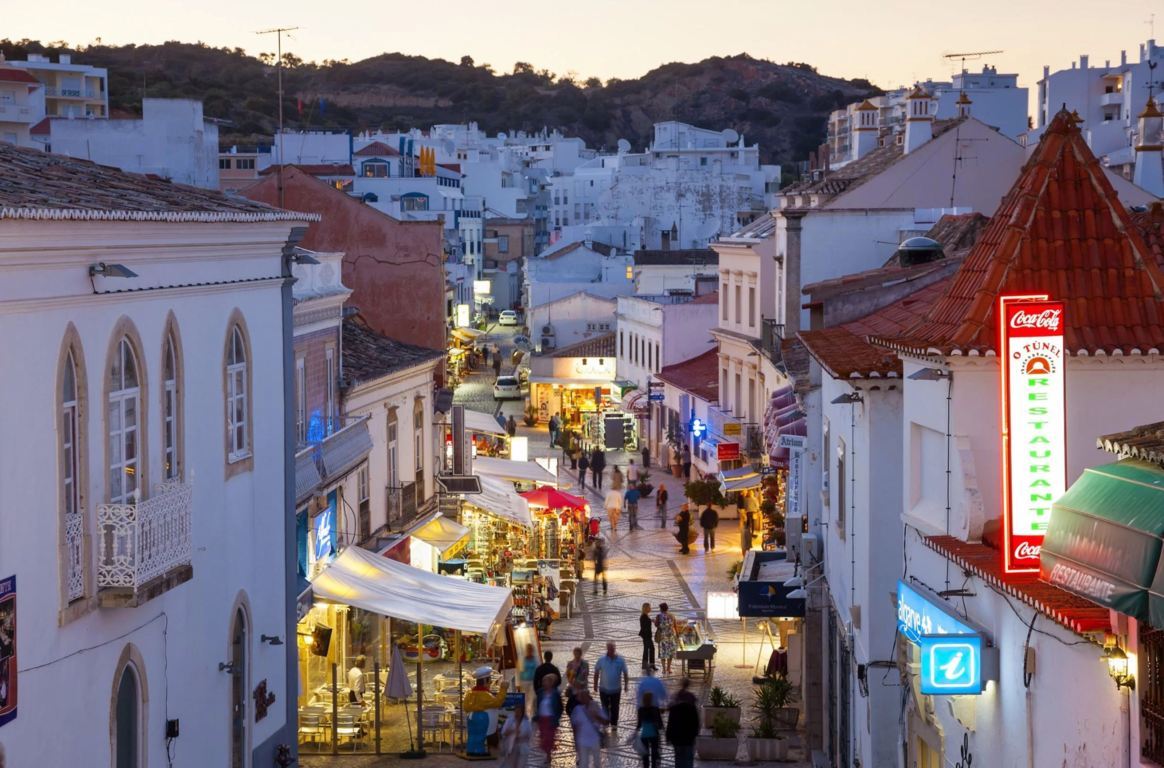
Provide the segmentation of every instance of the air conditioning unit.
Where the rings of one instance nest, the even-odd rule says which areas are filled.
[[[816,563],[820,561],[820,541],[817,534],[810,533],[801,535],[801,553],[802,563],[807,566]]]
[[[542,336],[541,339],[540,348],[542,351],[555,349],[556,345],[555,337],[551,335],[552,336]]]

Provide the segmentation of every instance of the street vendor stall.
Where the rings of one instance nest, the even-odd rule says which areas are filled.
[[[534,461],[515,461],[507,459],[477,456],[473,461],[473,471],[477,476],[507,481],[522,490],[529,490],[540,486],[547,485],[557,488],[558,484],[557,476]]]
[[[463,720],[460,702],[465,689],[463,665],[502,656],[503,629],[512,609],[511,590],[440,576],[356,547],[348,547],[311,582],[313,602],[298,625],[300,690],[299,730],[301,747],[318,751],[383,752],[384,743],[408,733],[410,744],[422,751],[427,740],[452,746],[459,743]],[[407,686],[393,686],[393,690],[414,689],[415,707],[388,700],[389,678],[408,674]]]
[[[569,565],[568,571],[573,575],[580,571],[580,554],[585,541],[590,506],[585,499],[558,490],[548,486],[543,486],[534,490],[521,493],[531,507],[535,526],[534,545],[535,555],[540,559],[553,559]]]
[[[471,530],[467,549],[465,575],[469,580],[508,586],[515,560],[524,560],[532,556],[531,540],[533,521],[527,501],[517,494],[510,482],[482,475],[481,480],[482,493],[465,496],[461,510],[461,522]]]

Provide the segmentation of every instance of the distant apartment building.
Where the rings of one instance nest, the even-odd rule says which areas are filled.
[[[835,168],[858,158],[862,153],[854,142],[854,131],[866,126],[859,125],[862,115],[867,122],[873,117],[867,114],[871,106],[876,109],[876,138],[899,143],[904,140],[910,97],[919,88],[928,95],[931,102],[928,114],[936,120],[952,119],[970,113],[984,123],[1015,139],[1028,129],[1028,89],[1018,86],[1018,74],[999,74],[996,67],[987,65],[979,72],[962,71],[949,81],[926,80],[909,87],[901,87],[860,102],[855,102],[830,114],[827,130],[828,164]]]
[[[202,103],[197,100],[144,98],[142,102],[142,118],[99,120],[80,120],[50,116],[31,129],[32,144],[49,152],[85,159],[133,173],[152,174],[178,183],[210,189],[219,189],[218,123],[204,117]]]
[[[722,233],[733,231],[774,206],[780,178],[780,166],[761,164],[758,144],[748,146],[735,130],[710,130],[674,121],[655,123],[652,143],[644,152],[632,152],[629,142],[620,141],[618,155],[597,157],[578,166],[573,174],[551,177],[549,184],[552,239],[570,241],[588,236],[625,250],[655,249],[666,250],[704,248]]]
[[[25,147],[32,146],[30,130],[44,119],[45,111],[44,85],[31,74],[23,70],[0,64],[0,141]]]
[[[1089,147],[1105,166],[1121,173],[1126,178],[1131,178],[1135,157],[1134,147],[1138,138],[1138,119],[1148,102],[1150,86],[1159,94],[1164,78],[1164,70],[1152,70],[1164,62],[1164,47],[1159,46],[1153,38],[1139,46],[1138,60],[1130,60],[1126,51],[1121,51],[1119,63],[1106,60],[1102,66],[1093,66],[1088,55],[1082,55],[1067,69],[1051,72],[1049,66],[1045,66],[1038,87],[1035,127],[1022,138],[1026,147],[1033,149],[1055,113],[1065,106],[1068,111],[1076,113],[1081,120],[1079,126]],[[1154,144],[1150,137],[1142,143]]]
[[[6,61],[6,65],[28,72],[44,85],[45,110],[46,116],[81,118],[105,118],[109,116],[108,80],[107,69],[72,63],[72,55],[62,53],[54,64],[48,56],[30,53],[26,61]]]

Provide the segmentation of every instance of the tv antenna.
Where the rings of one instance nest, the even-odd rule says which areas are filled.
[[[261,35],[275,34],[277,39],[277,54],[276,61],[278,104],[278,130],[279,152],[279,166],[276,170],[280,208],[284,206],[283,167],[285,163],[283,140],[284,118],[284,95],[282,77],[282,38],[285,33],[291,38],[290,32],[298,30],[300,27],[280,27],[257,31],[256,34]]]
[[[1005,53],[1001,50],[992,50],[988,51],[962,52],[957,53],[945,54],[942,57],[948,60],[961,59],[961,72],[965,74],[966,70],[965,65],[968,60],[976,60],[988,55],[995,55]]]

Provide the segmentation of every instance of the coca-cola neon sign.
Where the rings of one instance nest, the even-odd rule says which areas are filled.
[[[999,315],[1002,397],[1002,422],[1004,571],[1008,573],[1038,572],[1042,542],[1050,519],[1052,503],[1066,492],[1065,399],[1065,359],[1063,337],[1063,305],[1044,295],[1000,297]]]

